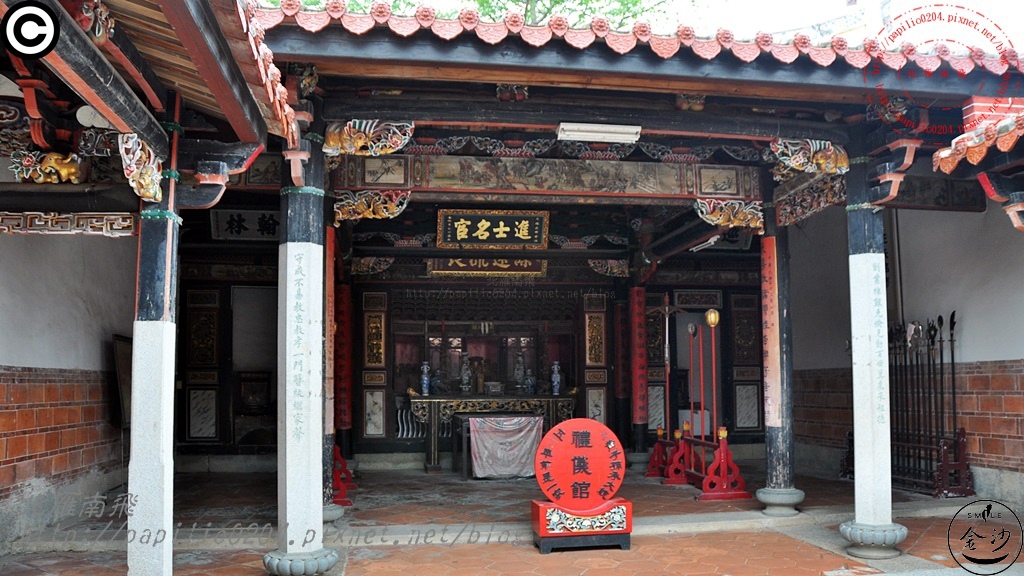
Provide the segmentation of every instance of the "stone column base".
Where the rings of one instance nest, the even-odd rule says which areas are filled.
[[[323,522],[328,523],[333,522],[343,517],[345,511],[345,507],[332,503],[328,504],[325,504],[323,508]]]
[[[632,469],[637,468],[646,469],[650,456],[649,450],[644,452],[628,451],[626,453],[627,468]]]
[[[275,576],[310,576],[321,575],[335,566],[339,560],[339,555],[334,549],[323,548],[317,551],[301,553],[286,553],[280,550],[271,551],[264,555],[263,562],[268,573]]]
[[[794,507],[804,500],[805,495],[804,491],[793,488],[762,488],[757,490],[755,494],[758,501],[765,505],[765,509],[762,511],[765,515],[777,517],[785,517],[797,515],[800,512]]]
[[[901,552],[894,547],[904,541],[908,534],[907,528],[899,524],[877,525],[862,524],[854,521],[848,521],[840,525],[840,533],[844,538],[852,543],[845,551],[852,556],[868,559],[885,559],[899,556]]]

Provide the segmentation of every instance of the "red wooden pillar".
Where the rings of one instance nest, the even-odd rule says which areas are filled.
[[[353,328],[352,287],[344,281],[344,260],[334,261],[335,269],[333,289],[334,297],[333,319],[334,323],[334,336],[332,344],[333,358],[334,400],[333,411],[336,434],[332,465],[333,477],[332,482],[335,492],[334,503],[348,507],[352,503],[347,497],[347,490],[357,488],[347,464],[346,458],[351,458],[351,433],[353,425],[352,411],[353,399],[353,371],[352,356]]]
[[[333,264],[336,251],[335,234],[333,228],[327,227],[324,236],[325,267],[324,272],[324,374],[323,407],[324,438],[323,445],[323,490],[325,518],[333,518],[334,514],[340,515],[337,510],[332,509],[334,495],[333,480],[333,463],[334,446],[336,442],[334,418],[334,365],[333,361],[334,341],[334,316],[335,298],[334,289],[335,277]]]
[[[628,438],[630,433],[630,409],[631,383],[629,331],[629,307],[626,301],[614,303],[613,312],[614,356],[613,391],[614,429],[618,438]]]
[[[647,452],[645,443],[648,420],[648,385],[647,362],[646,321],[646,302],[645,287],[634,287],[629,290],[629,312],[631,328],[630,333],[631,374],[632,392],[632,420],[634,427],[634,444],[636,452]]]

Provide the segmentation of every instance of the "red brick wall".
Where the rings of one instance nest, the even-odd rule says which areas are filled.
[[[957,407],[959,416],[957,425],[966,429],[968,453],[971,464],[988,468],[1017,471],[1024,471],[1024,360],[975,362],[957,364]]]
[[[847,368],[794,371],[793,391],[794,437],[796,442],[825,447],[847,448],[846,434],[852,427],[852,369]]]
[[[961,363],[957,365],[957,426],[965,428],[970,463],[980,467],[1024,472],[1024,360]],[[819,446],[846,448],[846,432],[852,429],[852,371],[848,369],[795,371],[794,376],[794,432],[796,441]],[[946,423],[951,428],[952,422],[950,417]]]
[[[37,478],[56,484],[65,484],[91,471],[105,472],[120,467],[120,431],[110,423],[109,413],[114,389],[110,373],[82,370],[25,368],[0,366],[0,485],[0,500],[15,497],[28,481]]]

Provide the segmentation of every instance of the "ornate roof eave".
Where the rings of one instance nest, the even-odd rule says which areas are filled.
[[[977,175],[978,180],[989,199],[1000,204],[1016,230],[1024,232],[1024,190],[1018,179],[1000,174],[996,171],[985,170],[982,164],[992,147],[1004,154],[1013,150],[1024,132],[1024,111],[1005,118],[997,122],[986,122],[979,127],[954,139],[949,147],[943,148],[934,153],[932,159],[933,171],[940,171],[948,175],[955,170],[965,157],[972,166],[980,170]]]
[[[389,3],[376,1],[368,14],[348,13],[344,0],[327,0],[322,10],[303,9],[300,0],[282,0],[280,7],[249,8],[265,31],[289,21],[314,34],[336,23],[351,34],[362,35],[376,28],[386,29],[398,36],[408,37],[424,29],[445,40],[451,40],[464,33],[472,33],[488,44],[497,45],[511,36],[517,36],[531,46],[541,47],[559,37],[569,45],[582,50],[601,41],[618,54],[626,54],[646,44],[654,54],[664,59],[672,58],[684,47],[705,60],[713,60],[726,50],[746,64],[766,54],[783,64],[791,64],[803,55],[822,67],[827,67],[840,60],[857,69],[863,69],[875,60],[894,70],[900,70],[910,61],[929,74],[946,63],[964,75],[978,68],[1000,76],[1011,69],[1022,71],[1016,51],[1011,49],[997,55],[977,50],[968,55],[955,54],[942,44],[933,53],[921,53],[912,43],[904,43],[898,51],[883,51],[875,39],[867,38],[857,46],[837,35],[825,46],[815,45],[807,35],[797,34],[790,43],[778,43],[769,33],[758,33],[753,41],[737,41],[732,31],[721,28],[713,38],[698,38],[693,27],[679,24],[674,35],[654,35],[648,23],[637,21],[629,32],[612,31],[607,18],[594,17],[589,28],[570,28],[565,16],[552,16],[544,26],[527,26],[522,14],[509,12],[501,22],[481,22],[478,10],[464,8],[457,19],[440,19],[433,8],[421,6],[414,16],[400,16],[392,13]]]
[[[969,163],[976,166],[982,162],[991,148],[995,147],[999,152],[1008,152],[1016,146],[1018,140],[1024,133],[1024,112],[1001,119],[997,122],[986,122],[974,130],[965,133],[953,139],[950,146],[938,150],[932,155],[933,171],[939,170],[948,175],[954,171],[963,159],[967,159]]]

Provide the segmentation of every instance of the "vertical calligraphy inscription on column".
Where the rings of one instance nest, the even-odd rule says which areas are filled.
[[[765,410],[765,425],[771,427],[778,427],[782,426],[781,409],[781,370],[780,363],[781,345],[778,300],[776,241],[774,237],[766,236],[761,239],[762,252],[761,287],[764,396]]]
[[[889,407],[888,391],[887,322],[887,311],[883,295],[884,280],[883,275],[883,258],[878,258],[871,264],[872,294],[872,323],[870,328],[871,342],[872,382],[875,388],[874,408],[876,423],[883,425],[887,423]]]
[[[305,279],[304,256],[301,252],[293,255],[293,266],[291,278],[291,302],[290,329],[288,349],[291,356],[290,393],[291,432],[294,440],[302,441],[304,420],[307,413],[306,400],[309,396],[306,391],[308,375],[305,324],[307,320],[304,299]]]

